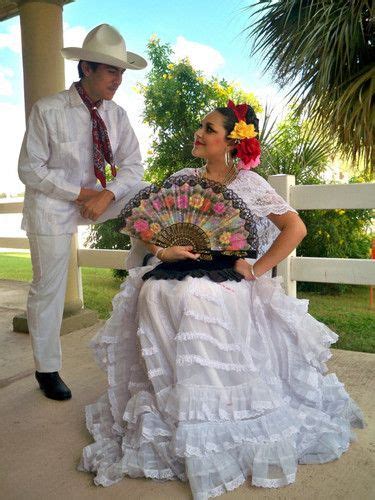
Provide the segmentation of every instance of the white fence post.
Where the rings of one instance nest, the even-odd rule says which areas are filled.
[[[296,297],[297,288],[296,285],[296,281],[291,279],[291,257],[297,256],[295,249],[289,256],[278,264],[277,269],[277,275],[283,277],[284,283],[284,288],[286,293],[291,296]],[[295,176],[292,175],[280,174],[278,175],[272,175],[268,177],[268,181],[277,192],[280,195],[284,198],[287,203],[290,203],[290,187],[295,185]]]

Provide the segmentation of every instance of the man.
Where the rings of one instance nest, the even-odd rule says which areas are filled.
[[[127,200],[140,188],[143,172],[138,142],[124,110],[111,100],[121,83],[123,72],[127,69],[143,69],[148,64],[142,57],[127,51],[124,39],[114,28],[105,23],[93,29],[84,40],[82,48],[74,47],[61,49],[65,58],[79,61],[78,66],[80,81],[72,84],[69,90],[39,100],[32,108],[19,158],[19,177],[26,186],[22,226],[26,231],[29,239],[33,271],[33,279],[30,289],[27,306],[27,316],[36,367],[35,375],[41,389],[47,397],[58,400],[70,399],[71,392],[59,375],[61,364],[60,331],[64,305],[71,237],[77,230],[77,224],[86,224],[92,221],[103,221],[118,215]],[[105,167],[106,163],[111,166],[112,180],[106,184]]]

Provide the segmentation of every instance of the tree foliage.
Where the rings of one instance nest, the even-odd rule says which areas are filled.
[[[330,158],[334,152],[331,139],[323,134],[318,134],[311,122],[302,119],[301,115],[293,107],[290,112],[282,122],[273,130],[263,133],[267,139],[263,149],[267,151],[258,170],[264,177],[274,174],[287,174],[296,176],[296,184],[319,184],[323,182],[322,175]],[[297,249],[297,255],[312,257],[345,258],[368,258],[371,239],[369,232],[371,225],[371,210],[301,210],[299,214],[307,226],[308,234]],[[340,293],[349,287],[345,285],[316,283],[304,283],[298,282],[298,290],[318,291],[322,293]],[[353,178],[350,182],[364,182],[367,178]]]
[[[290,99],[299,101],[301,108],[317,123],[322,123],[332,138],[336,139],[344,154],[355,160],[363,157],[368,172],[373,168],[374,154],[373,148],[375,119],[374,95],[375,91],[375,53],[374,14],[371,0],[258,0],[249,5],[250,17],[249,36],[254,42],[253,51],[261,53],[265,61],[265,70],[273,69],[277,81],[281,86],[291,85]]]
[[[314,184],[320,181],[320,177],[334,153],[334,145],[331,139],[317,130],[309,120],[303,119],[296,106],[291,106],[288,114],[276,127],[270,122],[267,110],[260,135],[262,146],[262,159],[261,164],[256,171],[265,177],[277,174],[287,174],[296,176],[296,184]]]
[[[252,105],[257,113],[263,109],[254,94],[244,92],[239,86],[224,79],[219,80],[215,77],[207,78],[199,71],[193,68],[188,59],[184,59],[178,62],[173,62],[173,52],[169,44],[163,43],[156,36],[149,41],[147,48],[148,56],[152,63],[152,67],[147,77],[147,83],[138,85],[139,92],[143,95],[145,104],[144,121],[152,128],[154,135],[151,150],[147,159],[147,167],[146,178],[151,181],[158,182],[174,172],[186,167],[200,165],[191,155],[194,133],[198,126],[200,119],[209,111],[218,106],[225,106],[229,98],[236,102],[246,102]]]

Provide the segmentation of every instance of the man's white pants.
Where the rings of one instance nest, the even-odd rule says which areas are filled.
[[[53,372],[61,369],[61,354],[60,331],[63,313],[67,278],[67,272],[70,254],[71,234],[55,235],[51,236],[28,234],[33,271],[33,278],[30,288],[27,305],[27,316],[28,326],[32,342],[36,370],[40,372]]]

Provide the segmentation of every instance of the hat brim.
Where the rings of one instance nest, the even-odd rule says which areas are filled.
[[[91,62],[95,62],[112,66],[122,69],[128,69],[139,70],[144,69],[147,65],[146,60],[142,57],[127,50],[127,61],[104,54],[75,47],[68,47],[61,50],[62,55],[66,59],[80,61],[78,60],[83,60]]]

